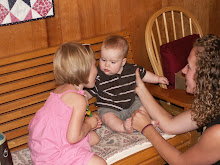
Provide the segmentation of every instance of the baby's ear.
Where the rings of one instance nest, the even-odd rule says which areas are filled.
[[[123,58],[122,62],[122,66],[124,66],[127,60],[126,58]]]

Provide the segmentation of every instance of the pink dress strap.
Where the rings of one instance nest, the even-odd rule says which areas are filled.
[[[78,93],[84,96],[84,90],[68,90],[60,94],[61,96],[67,93],[69,93],[73,92]]]

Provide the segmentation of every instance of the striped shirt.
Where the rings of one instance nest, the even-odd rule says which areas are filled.
[[[136,76],[135,74],[136,68],[139,68],[141,78],[145,77],[146,71],[143,67],[138,66],[134,64],[130,64],[126,63],[123,68],[123,70],[121,74],[110,75],[110,76],[101,71],[99,67],[98,68],[98,74],[96,78],[96,80],[95,87],[91,89],[87,89],[87,90],[92,96],[97,98],[96,106],[100,107],[105,107],[117,110],[118,111],[129,108],[133,103],[135,99]]]

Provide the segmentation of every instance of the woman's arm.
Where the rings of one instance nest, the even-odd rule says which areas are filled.
[[[159,122],[159,128],[164,132],[170,134],[178,134],[187,132],[193,130],[197,129],[198,127],[196,123],[197,122],[192,121],[191,118],[191,111],[186,111],[174,117],[172,116],[157,103],[156,101],[145,86],[143,82],[140,77],[138,69],[136,71],[136,84],[137,86],[135,90],[139,97],[143,105],[150,116],[153,119]]]
[[[144,129],[143,133],[149,140],[161,156],[162,157],[168,162],[168,164],[176,164],[180,165],[191,164],[200,164],[198,165],[207,164],[212,164],[220,160],[220,125],[215,125],[207,130],[202,136],[198,142],[198,143],[191,147],[190,149],[183,153],[178,150],[171,145],[165,140],[163,138],[154,128],[155,127],[150,126],[145,129]],[[141,112],[137,111],[132,114],[133,120],[133,125],[135,130],[141,131],[144,126],[142,125],[141,130],[140,128],[141,124],[145,124],[140,122],[140,113]],[[147,119],[150,121],[150,117],[145,114]]]

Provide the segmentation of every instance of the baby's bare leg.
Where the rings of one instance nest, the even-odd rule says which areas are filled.
[[[132,129],[133,130],[131,123],[131,119],[129,122],[129,120],[123,121],[118,117],[114,114],[112,113],[107,113],[103,115],[102,118],[103,123],[113,130],[118,132],[122,132],[131,133],[129,132],[130,130],[130,126]]]

